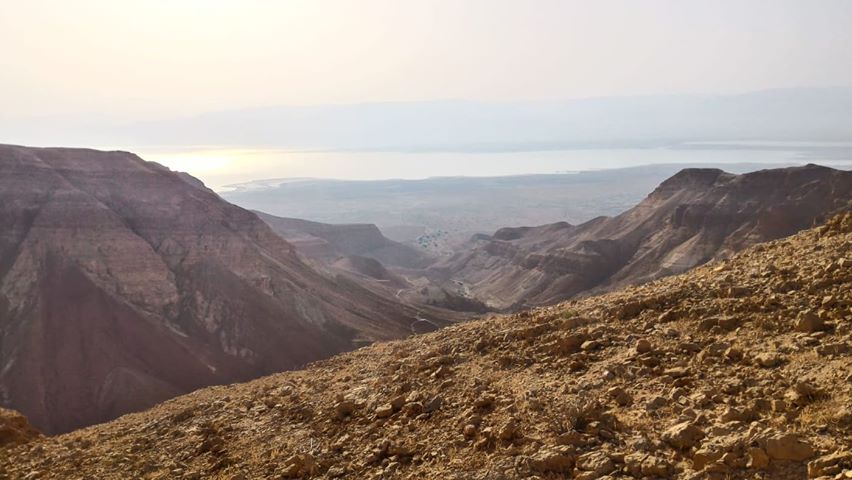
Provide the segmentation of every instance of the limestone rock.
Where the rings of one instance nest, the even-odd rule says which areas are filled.
[[[542,449],[530,458],[529,463],[530,468],[534,471],[542,473],[571,473],[574,469],[575,458],[574,448],[566,446],[556,446]]]
[[[803,461],[812,458],[816,453],[815,449],[798,435],[789,433],[772,436],[766,440],[766,451],[769,457],[775,460],[798,461]]]
[[[16,411],[0,408],[0,449],[7,446],[21,445],[40,438],[41,434],[31,426],[26,418]]]
[[[684,422],[667,429],[662,436],[663,440],[676,449],[685,450],[695,447],[706,435],[703,430],[689,422]]]

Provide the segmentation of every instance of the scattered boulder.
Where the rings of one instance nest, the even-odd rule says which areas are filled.
[[[846,451],[840,451],[819,458],[814,460],[808,464],[808,478],[816,478],[825,476],[836,475],[844,471],[852,471],[852,452]]]
[[[672,427],[665,431],[662,436],[663,440],[673,447],[680,450],[687,450],[696,446],[705,436],[704,431],[690,422],[683,422]]]
[[[517,420],[513,419],[510,419],[498,430],[497,435],[499,439],[507,441],[512,441],[513,439],[521,437],[520,432],[519,424]]]
[[[437,395],[431,399],[423,405],[423,413],[431,413],[441,408],[443,403],[443,396]]]
[[[747,467],[751,469],[760,470],[764,470],[768,468],[770,461],[770,459],[766,451],[761,448],[755,447],[748,450],[748,460]]]
[[[319,466],[313,456],[308,453],[301,453],[292,456],[285,461],[281,474],[283,478],[295,478],[311,476],[317,473]]]
[[[16,411],[0,408],[0,448],[7,446],[14,446],[24,444],[40,438],[41,434],[30,425],[26,417]]]
[[[635,351],[639,354],[644,354],[649,353],[653,350],[653,346],[647,339],[641,339],[636,342]]]
[[[576,461],[576,467],[580,470],[590,472],[595,476],[591,476],[591,478],[599,478],[604,475],[608,475],[616,470],[616,465],[605,451],[601,450],[594,450],[578,457]]]
[[[756,364],[761,367],[766,368],[774,368],[780,366],[784,360],[782,356],[776,353],[770,352],[765,352],[757,355],[754,359]]]
[[[821,331],[825,329],[824,321],[813,311],[808,309],[799,313],[794,327],[796,331],[800,332],[811,333]]]
[[[376,408],[375,413],[377,418],[387,418],[391,416],[394,412],[394,407],[390,404],[382,404]]]
[[[660,396],[657,396],[646,402],[645,407],[647,411],[654,411],[664,407],[668,404],[668,400],[664,397]]]
[[[487,408],[493,405],[496,399],[493,395],[484,395],[474,400],[474,407],[479,408]]]
[[[633,453],[625,456],[625,465],[628,472],[632,476],[637,478],[648,477],[658,477],[665,478],[669,477],[672,467],[670,463],[664,459],[651,454],[641,453]]]
[[[791,433],[774,435],[766,440],[766,451],[769,457],[774,460],[791,461],[795,461],[800,462],[812,458],[816,453],[815,449],[798,435]]]
[[[721,449],[715,448],[706,448],[702,447],[695,452],[692,457],[693,468],[698,471],[704,470],[705,466],[721,459],[724,453]]]
[[[529,459],[529,465],[532,471],[542,473],[572,473],[575,462],[575,452],[573,448],[569,446],[554,446],[544,448],[538,452]]]
[[[607,392],[608,394],[618,405],[623,407],[631,405],[633,402],[632,396],[621,387],[611,387]]]
[[[785,398],[789,403],[799,407],[803,407],[826,396],[825,392],[815,386],[811,383],[806,381],[800,381],[795,384],[795,386],[785,394]]]
[[[338,402],[335,406],[335,413],[338,418],[342,419],[349,416],[354,412],[355,408],[355,403],[350,400],[345,400]]]

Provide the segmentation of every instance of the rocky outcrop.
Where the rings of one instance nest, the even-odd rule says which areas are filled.
[[[146,411],[73,433],[0,450],[0,475],[12,478],[159,478],[470,479],[577,478],[765,479],[843,478],[852,465],[848,439],[852,438],[852,348],[852,213],[790,238],[754,246],[728,259],[642,286],[526,312],[472,321],[401,341],[382,343],[316,363],[305,370],[274,375],[245,384],[199,390]],[[824,328],[806,332],[797,328],[798,312],[814,309]],[[761,360],[767,353],[777,360],[769,365]]]
[[[309,362],[374,341],[403,337],[411,333],[411,323],[424,316],[441,326],[445,321],[349,282],[337,282],[317,273],[303,262],[292,247],[252,213],[227,203],[196,180],[126,153],[75,149],[40,149],[0,145],[0,404],[23,412],[42,432],[57,433],[108,420],[203,386],[247,380],[265,374],[303,366]]]
[[[472,296],[496,308],[517,308],[522,306],[551,304],[577,295],[605,291],[682,272],[711,260],[724,258],[750,245],[787,236],[820,223],[833,214],[852,208],[852,173],[809,164],[803,167],[767,170],[740,175],[729,174],[717,169],[686,169],[665,181],[640,204],[616,217],[600,217],[580,225],[559,223],[537,227],[505,228],[490,236],[479,235],[472,239],[461,253],[431,268],[432,277],[438,282],[464,282]]]
[[[5,448],[9,448],[27,443],[40,438],[41,434],[31,426],[26,418],[16,411],[0,408],[0,449]]]

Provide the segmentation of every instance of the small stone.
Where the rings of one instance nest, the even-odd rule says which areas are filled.
[[[744,414],[737,409],[733,407],[728,407],[723,414],[721,418],[723,422],[742,421],[744,420]]]
[[[812,446],[804,441],[797,434],[782,434],[769,438],[766,442],[766,451],[770,458],[777,460],[798,461],[804,461],[814,456],[816,452]]]
[[[510,419],[507,423],[503,425],[498,432],[498,437],[502,440],[510,441],[518,437],[520,437],[519,432],[518,423],[515,419]]]
[[[717,450],[705,448],[701,448],[695,452],[692,458],[693,464],[693,468],[698,471],[704,470],[705,466],[722,458],[724,452]]]
[[[627,471],[634,477],[638,478],[647,477],[657,477],[668,478],[671,470],[671,465],[665,460],[659,457],[642,453],[633,453],[625,456],[625,463]]]
[[[725,358],[729,361],[734,362],[738,362],[743,359],[743,355],[742,351],[736,348],[732,347],[725,351]]]
[[[477,408],[485,408],[489,407],[495,403],[495,397],[491,395],[485,395],[480,397],[474,401],[474,406]]]
[[[822,319],[814,312],[808,309],[800,312],[795,323],[795,330],[799,332],[811,333],[821,331],[825,329],[825,325]]]
[[[755,359],[756,364],[764,368],[775,368],[783,363],[783,358],[779,355],[775,353],[761,353],[756,356]]]
[[[687,376],[689,372],[688,368],[682,367],[675,367],[673,368],[669,368],[664,371],[664,375],[667,375],[675,379],[681,378]]]
[[[355,408],[355,403],[350,400],[343,400],[345,401],[338,402],[335,406],[335,413],[337,417],[341,419],[350,416],[354,412]]]
[[[651,344],[647,339],[641,339],[636,342],[635,349],[638,354],[643,354],[651,352],[653,348]]]
[[[683,422],[672,427],[665,431],[662,436],[663,440],[676,449],[685,450],[689,449],[697,445],[705,436],[704,431],[689,422]]]
[[[594,473],[596,475],[590,478],[600,478],[601,476],[608,475],[617,469],[614,463],[607,453],[601,450],[596,450],[582,455],[576,459],[576,467],[581,470]]]
[[[842,451],[823,456],[813,461],[808,464],[808,478],[816,478],[831,475],[835,475],[845,470],[852,471],[852,452]]]
[[[430,413],[440,409],[443,403],[443,398],[439,395],[437,395],[423,405],[423,413]]]
[[[750,448],[748,451],[748,460],[747,467],[751,469],[759,470],[763,470],[768,468],[770,461],[769,457],[766,452],[766,451],[761,448]]]
[[[401,410],[404,405],[405,405],[406,401],[406,397],[405,395],[401,395],[391,400],[390,404],[395,412]]]
[[[411,417],[415,417],[423,412],[424,408],[423,404],[420,402],[408,402],[403,408],[403,412],[406,416]]]
[[[616,403],[622,407],[631,405],[633,401],[632,396],[628,393],[621,387],[613,387],[608,390],[608,395],[615,400]]]
[[[556,442],[559,445],[581,446],[586,445],[586,441],[580,433],[575,431],[570,432],[561,434],[557,437]]]
[[[301,453],[293,456],[286,460],[284,463],[282,475],[286,478],[306,477],[315,474],[319,466],[313,456],[307,453]]]
[[[718,325],[718,319],[714,318],[708,318],[701,320],[697,326],[697,330],[701,332],[706,332],[711,330]]]
[[[647,402],[645,406],[647,411],[652,411],[657,410],[667,405],[668,401],[664,397],[660,396],[657,396]]]
[[[386,418],[391,416],[394,412],[393,406],[390,404],[383,404],[376,408],[375,413],[377,418]]]
[[[558,446],[543,449],[531,457],[529,461],[529,465],[532,470],[541,473],[572,473],[575,460],[573,447],[564,446]]]

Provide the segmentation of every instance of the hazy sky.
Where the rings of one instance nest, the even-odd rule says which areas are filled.
[[[692,0],[419,0],[0,0],[0,116],[97,114],[133,117],[183,114],[252,106],[459,98],[481,100],[549,99],[651,93],[727,93],[776,87],[852,85],[852,1],[838,0]]]

